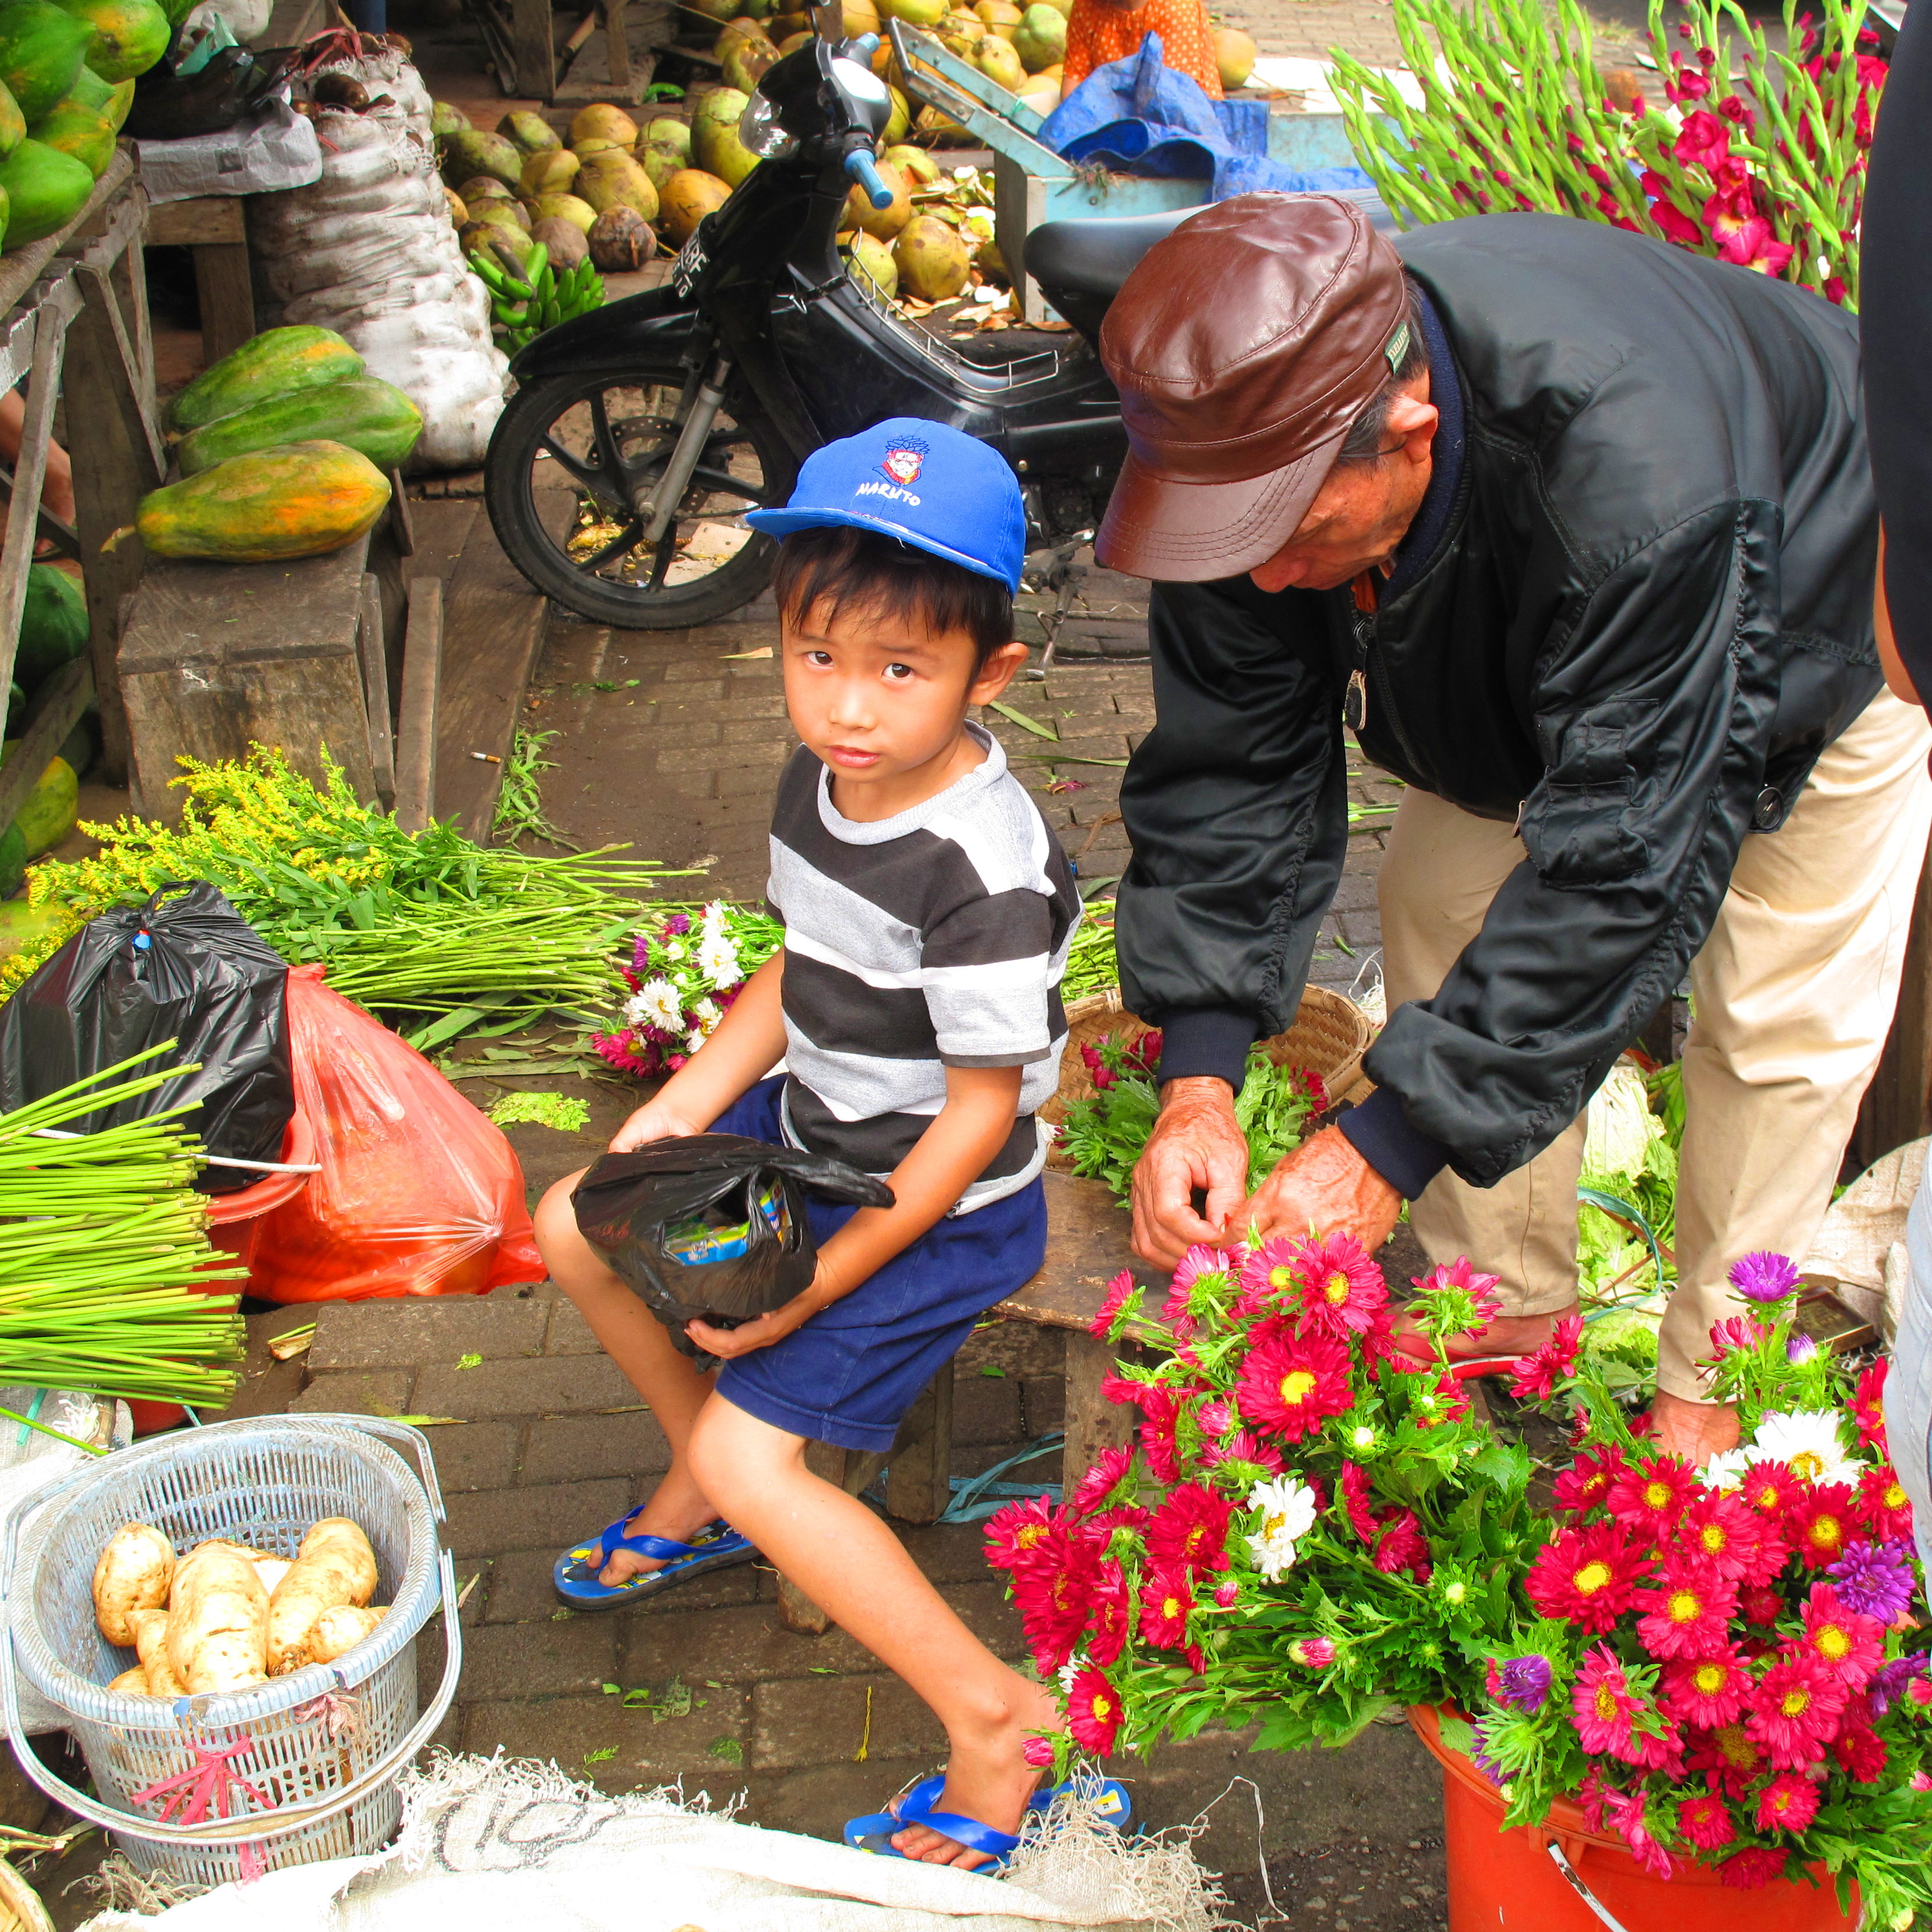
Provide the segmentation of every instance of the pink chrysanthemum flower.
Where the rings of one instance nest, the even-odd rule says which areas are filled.
[[[1298,1260],[1306,1319],[1317,1328],[1335,1336],[1367,1333],[1388,1298],[1383,1274],[1361,1242],[1349,1234],[1338,1234],[1298,1244]]]
[[[1672,1454],[1647,1459],[1620,1474],[1610,1486],[1605,1504],[1614,1520],[1660,1543],[1670,1540],[1672,1530],[1698,1486],[1696,1472],[1684,1459]]]
[[[1412,1282],[1420,1298],[1410,1312],[1424,1334],[1438,1340],[1460,1334],[1480,1334],[1502,1310],[1502,1303],[1496,1292],[1499,1277],[1474,1270],[1466,1257],[1459,1257],[1453,1264],[1438,1265]]]
[[[1552,1493],[1552,1506],[1561,1513],[1580,1514],[1603,1503],[1612,1483],[1624,1473],[1627,1466],[1622,1453],[1613,1448],[1579,1456],[1572,1467],[1561,1472],[1556,1478]]]
[[[1808,1568],[1826,1569],[1841,1558],[1850,1545],[1864,1538],[1852,1490],[1845,1484],[1809,1486],[1792,1504],[1785,1518],[1785,1528],[1800,1562]]]
[[[1377,1571],[1390,1575],[1406,1573],[1426,1583],[1432,1573],[1427,1542],[1420,1532],[1414,1513],[1404,1508],[1384,1521],[1373,1547],[1372,1560]]]
[[[1882,1456],[1888,1455],[1883,1391],[1888,1368],[1888,1359],[1881,1355],[1860,1377],[1849,1406],[1858,1426],[1861,1444]]]
[[[1122,1269],[1108,1282],[1100,1306],[1089,1324],[1088,1333],[1096,1340],[1106,1340],[1120,1311],[1136,1292],[1138,1286],[1130,1270]]]
[[[1324,1419],[1343,1412],[1353,1405],[1349,1358],[1344,1345],[1325,1335],[1309,1334],[1297,1336],[1275,1336],[1258,1344],[1244,1360],[1234,1394],[1241,1414],[1250,1422],[1289,1442],[1298,1442],[1320,1428]]]
[[[1229,1566],[1226,1546],[1234,1504],[1198,1484],[1190,1484],[1174,1488],[1156,1508],[1147,1527],[1145,1538],[1149,1558],[1156,1564],[1181,1568],[1193,1579]]]
[[[1514,1360],[1510,1394],[1520,1400],[1547,1401],[1553,1396],[1557,1384],[1570,1376],[1574,1366],[1583,1326],[1581,1315],[1564,1318],[1556,1323],[1551,1339],[1528,1354]]]
[[[1895,1470],[1888,1463],[1864,1471],[1860,1476],[1856,1502],[1859,1517],[1876,1540],[1882,1543],[1909,1541],[1912,1534],[1913,1514],[1911,1504]]]
[[[1226,1285],[1231,1274],[1226,1256],[1221,1250],[1198,1243],[1187,1249],[1172,1278],[1169,1292],[1162,1310],[1162,1319],[1181,1336],[1192,1336],[1198,1325],[1191,1304],[1196,1286],[1204,1280],[1210,1289]]]
[[[1651,1655],[1664,1660],[1706,1656],[1726,1641],[1729,1621],[1736,1606],[1736,1589],[1714,1566],[1694,1557],[1676,1554],[1666,1557],[1653,1586],[1637,1594],[1638,1638]]]
[[[1093,1607],[1087,1624],[1086,1650],[1090,1662],[1102,1667],[1112,1664],[1120,1655],[1132,1630],[1132,1612],[1123,1565],[1108,1560],[1100,1564],[1094,1586]]]
[[[1110,1374],[1102,1378],[1102,1392],[1112,1402],[1139,1407],[1143,1417],[1138,1436],[1151,1474],[1157,1481],[1169,1484],[1180,1480],[1175,1432],[1183,1394],[1169,1385],[1144,1382]]]
[[[1670,1854],[1648,1830],[1644,1795],[1640,1791],[1630,1792],[1606,1792],[1604,1810],[1610,1822],[1623,1838],[1631,1855],[1638,1864],[1657,1876],[1667,1880],[1672,1876],[1673,1864]]]
[[[1714,1731],[1736,1724],[1745,1710],[1753,1682],[1744,1658],[1734,1644],[1725,1640],[1706,1653],[1680,1658],[1671,1663],[1664,1672],[1660,1703],[1676,1720],[1699,1730]]]
[[[1098,1508],[1109,1494],[1124,1480],[1131,1470],[1135,1454],[1131,1445],[1121,1445],[1101,1450],[1076,1486],[1071,1499],[1072,1508],[1084,1515]]]
[[[1029,1647],[1042,1675],[1056,1672],[1068,1660],[1088,1623],[1100,1565],[1089,1544],[1056,1532],[1037,1549],[1028,1562],[1012,1570],[1014,1598]]]
[[[1888,1764],[1889,1749],[1867,1720],[1848,1714],[1837,1737],[1832,1741],[1832,1750],[1842,1768],[1858,1782],[1875,1783],[1882,1777]]]
[[[1849,1607],[1831,1586],[1821,1582],[1813,1586],[1803,1612],[1804,1629],[1801,1648],[1818,1660],[1828,1674],[1849,1691],[1861,1689],[1883,1662],[1884,1630],[1876,1621]]]
[[[1240,1269],[1239,1277],[1242,1293],[1235,1312],[1246,1316],[1284,1310],[1300,1290],[1302,1241],[1275,1236],[1248,1254]]]
[[[1372,1542],[1380,1526],[1368,1502],[1371,1492],[1371,1479],[1366,1469],[1353,1462],[1343,1462],[1340,1486],[1345,1512],[1354,1534],[1365,1544]]]
[[[1538,1552],[1524,1584],[1525,1590],[1542,1616],[1572,1622],[1588,1633],[1600,1634],[1609,1630],[1633,1601],[1636,1588],[1648,1573],[1650,1563],[1632,1547],[1624,1530],[1610,1524],[1564,1528]]]
[[[1822,1758],[1826,1740],[1835,1732],[1846,1700],[1844,1689],[1813,1656],[1802,1652],[1779,1656],[1759,1681],[1745,1723],[1747,1734],[1762,1747],[1773,1766],[1780,1770],[1802,1770]]]
[[[1679,1806],[1677,1828],[1687,1842],[1701,1850],[1715,1850],[1733,1842],[1738,1834],[1736,1822],[1723,1801],[1714,1794],[1702,1794],[1688,1798]]]
[[[1210,1438],[1218,1438],[1230,1434],[1238,1425],[1232,1405],[1225,1398],[1216,1396],[1199,1403],[1195,1412],[1195,1420],[1204,1436]]]
[[[1322,1636],[1293,1639],[1287,1648],[1291,1660],[1304,1667],[1312,1670],[1326,1669],[1334,1660],[1336,1648],[1332,1641]]]
[[[1774,1530],[1732,1493],[1700,1489],[1687,1503],[1677,1525],[1676,1545],[1685,1553],[1708,1563],[1725,1577],[1736,1582],[1766,1581],[1778,1573],[1787,1555],[1786,1546]]]
[[[1786,1300],[1798,1287],[1798,1271],[1787,1257],[1767,1252],[1749,1253],[1733,1264],[1727,1274],[1730,1283],[1738,1294],[1753,1303],[1768,1306]]]
[[[1770,1766],[1766,1754],[1739,1724],[1724,1726],[1694,1742],[1689,1755],[1689,1769],[1703,1772],[1712,1786],[1732,1800],[1742,1798]]]
[[[1192,1579],[1186,1569],[1178,1564],[1152,1568],[1140,1590],[1140,1634],[1147,1642],[1163,1648],[1179,1649],[1189,1645],[1187,1619],[1196,1607]]]
[[[984,1534],[986,1559],[991,1568],[1011,1570],[1047,1538],[1049,1532],[1064,1526],[1067,1519],[1066,1512],[1050,1504],[1042,1496],[1016,1500],[999,1510],[988,1520]]]
[[[1786,1863],[1786,1854],[1774,1848],[1753,1846],[1737,1852],[1720,1865],[1718,1872],[1721,1882],[1734,1888],[1760,1889],[1783,1876]]]
[[[1076,1746],[1090,1756],[1103,1758],[1112,1753],[1121,1719],[1122,1704],[1118,1692],[1100,1670],[1090,1668],[1080,1672],[1075,1678],[1068,1696],[1069,1731]]]
[[[1766,1832],[1781,1830],[1797,1834],[1808,1828],[1818,1810],[1818,1786],[1809,1778],[1787,1771],[1772,1780],[1758,1795],[1755,1817],[1757,1828]]]
[[[1272,1446],[1246,1429],[1238,1429],[1204,1451],[1202,1461],[1210,1468],[1229,1462],[1244,1462],[1260,1467],[1271,1474],[1280,1474],[1286,1467],[1282,1455]]]

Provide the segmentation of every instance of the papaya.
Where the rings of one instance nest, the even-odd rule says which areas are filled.
[[[389,481],[365,456],[334,441],[313,440],[233,457],[194,476],[150,493],[138,505],[136,526],[146,548],[156,555],[240,563],[276,561],[321,554],[340,548],[373,526],[390,502]]]
[[[10,91],[0,82],[0,161],[9,158],[27,136],[26,121]]]
[[[79,580],[53,565],[34,563],[29,568],[15,662],[15,676],[29,692],[86,651],[91,630],[84,595]]]
[[[94,26],[50,0],[7,0],[0,7],[0,82],[5,84],[28,124],[38,120],[72,89],[95,38]]]
[[[154,0],[56,0],[68,14],[94,28],[95,40],[85,56],[85,64],[110,84],[131,80],[154,66],[166,50],[173,31],[167,16]]]
[[[33,911],[24,902],[11,900],[24,881],[26,863],[26,840],[17,824],[10,825],[0,836],[0,901],[12,902],[0,904],[0,960],[3,960],[26,943],[16,935],[20,914]]]
[[[260,333],[196,377],[176,398],[170,412],[170,423],[177,431],[187,431],[269,398],[358,376],[364,373],[364,360],[340,335],[316,326],[281,327]]]
[[[31,137],[24,140],[0,167],[0,185],[8,197],[8,215],[4,235],[4,247],[10,250],[52,234],[74,219],[93,192],[94,177],[83,160]]]
[[[72,767],[57,754],[50,762],[20,808],[14,824],[24,837],[26,859],[30,862],[57,845],[74,830],[78,816],[78,778]],[[0,750],[0,768],[17,748],[18,740],[9,740]]]
[[[398,465],[412,452],[424,427],[420,412],[404,392],[367,374],[324,386],[272,398],[192,431],[178,445],[176,452],[183,477],[195,476],[233,456],[323,437],[358,451],[382,469]]]
[[[33,138],[82,162],[98,181],[115,152],[117,130],[103,112],[82,104],[71,94],[54,107],[34,128]]]

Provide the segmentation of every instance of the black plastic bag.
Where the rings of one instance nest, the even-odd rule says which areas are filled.
[[[243,46],[221,48],[194,74],[183,76],[176,70],[176,63],[191,50],[180,27],[160,61],[138,78],[123,134],[135,140],[170,140],[196,137],[224,130],[254,111],[291,70],[300,51],[293,48],[254,51]]]
[[[242,920],[216,886],[199,882],[160,888],[140,910],[115,910],[93,920],[28,980],[0,1011],[0,1108],[10,1111],[172,1038],[177,1052],[141,1070],[200,1063],[200,1071],[74,1124],[94,1131],[194,1100],[199,1108],[179,1118],[211,1154],[250,1160],[278,1162],[295,1103],[285,1015],[286,962]],[[208,1167],[196,1180],[202,1192],[232,1192],[263,1178],[245,1168]]]
[[[678,1348],[699,1360],[711,1359],[684,1334],[684,1324],[695,1318],[727,1330],[779,1307],[811,1284],[817,1255],[803,1210],[806,1189],[859,1207],[891,1207],[895,1198],[886,1184],[834,1160],[734,1134],[709,1134],[664,1139],[630,1153],[604,1154],[589,1169],[571,1197],[580,1232],[669,1330]]]

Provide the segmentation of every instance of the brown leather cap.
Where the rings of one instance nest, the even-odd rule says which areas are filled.
[[[1389,370],[1384,351],[1406,310],[1400,258],[1356,204],[1330,196],[1259,194],[1232,198],[1204,209],[1152,248],[1129,275],[1109,309],[1101,333],[1101,356],[1119,392],[1130,452],[1097,536],[1096,555],[1107,567],[1156,580],[1196,582],[1244,574],[1276,554],[1299,524],[1351,425],[1377,393]]]

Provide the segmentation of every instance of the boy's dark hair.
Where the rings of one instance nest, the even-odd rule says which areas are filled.
[[[884,535],[844,526],[820,526],[796,531],[782,539],[773,584],[780,613],[799,620],[824,603],[831,615],[847,607],[893,617],[922,620],[934,632],[964,631],[975,645],[975,674],[992,653],[1013,638],[1012,596],[1004,583]]]

